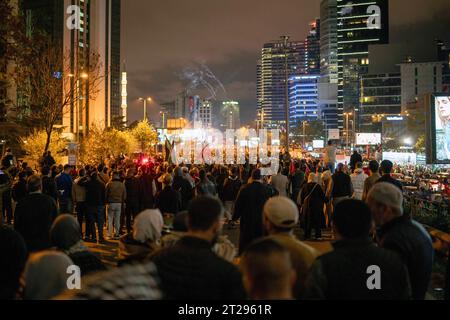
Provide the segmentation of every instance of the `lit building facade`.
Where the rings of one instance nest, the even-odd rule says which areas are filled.
[[[401,82],[401,101],[402,111],[407,111],[410,105],[414,106],[425,94],[443,92],[443,66],[442,62],[436,61],[437,62],[413,63],[404,63],[400,64]]]
[[[231,101],[224,101],[222,104],[221,111],[222,121],[221,128],[226,130],[227,129],[236,129],[240,128],[240,109],[239,102],[229,100]]]
[[[64,63],[71,66],[71,73],[77,75],[81,74],[88,64],[86,60],[88,50],[99,55],[102,78],[98,86],[98,92],[93,99],[88,99],[86,86],[81,79],[70,79],[70,85],[79,87],[78,94],[82,97],[77,105],[71,105],[64,113],[61,125],[67,137],[72,137],[76,134],[88,134],[90,125],[95,124],[101,127],[110,127],[123,122],[122,91],[120,47],[121,17],[121,0],[22,0],[22,6],[27,26],[27,32],[31,34],[36,29],[42,30],[51,35],[56,44],[61,44],[61,52],[69,52]],[[74,5],[78,6],[80,12],[78,24],[80,28],[68,28],[67,22],[77,11],[67,12],[67,8]]]
[[[202,100],[199,107],[196,118],[196,122],[200,123],[201,128],[212,128],[212,105],[211,101],[207,100]]]
[[[303,121],[310,122],[319,118],[318,84],[320,76],[318,75],[303,75],[301,76],[294,76],[289,79],[289,89],[290,111],[290,126],[291,130],[295,130],[301,126]]]
[[[257,87],[258,114],[264,114],[261,126],[268,128],[281,128],[286,126],[286,99],[288,92],[286,78],[299,74],[305,73],[304,42],[279,40],[264,45],[262,51],[261,59],[257,66]]]
[[[380,44],[387,44],[389,41],[389,19],[388,0],[375,0],[371,1],[363,0],[337,0],[337,28],[338,60],[338,106],[339,128],[343,130],[343,113],[348,112],[354,114],[354,120],[358,125],[360,90],[360,77],[368,73],[370,61],[369,60],[369,45]]]
[[[364,75],[361,77],[360,90],[361,95],[360,100],[360,131],[369,133],[374,132],[381,132],[381,121],[387,117],[391,117],[400,116],[401,112],[401,94],[402,90],[401,77],[401,73],[390,73],[388,74]]]
[[[322,0],[320,7],[320,19],[321,23],[320,42],[320,72],[322,77],[321,82],[338,84],[338,62],[337,47],[338,49],[337,40],[337,0]]]

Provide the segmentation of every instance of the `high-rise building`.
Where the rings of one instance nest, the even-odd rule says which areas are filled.
[[[227,129],[236,129],[240,128],[240,109],[239,102],[235,101],[224,101],[222,104],[221,111],[222,121],[221,125],[220,125],[222,129],[226,130]]]
[[[321,70],[320,55],[321,20],[320,19],[316,19],[309,24],[310,28],[308,35],[305,40],[304,47],[304,55],[305,69],[304,73],[311,75],[319,75]]]
[[[401,81],[401,73],[390,73],[388,74],[363,75],[361,79],[360,90],[361,95],[360,102],[360,131],[369,133],[374,132],[381,132],[381,122],[387,117],[394,117],[401,114],[401,92],[402,88]]]
[[[294,76],[289,79],[289,89],[290,111],[290,126],[292,131],[301,126],[303,121],[309,122],[318,119],[319,115],[318,88],[319,75],[304,75],[300,76]]]
[[[120,122],[116,119],[123,119],[122,106],[120,56],[121,0],[22,0],[22,6],[27,26],[27,32],[31,35],[34,30],[38,29],[44,31],[50,35],[56,44],[61,45],[62,52],[70,52],[63,58],[71,60],[63,62],[71,66],[73,74],[81,74],[87,63],[83,58],[88,49],[99,55],[101,68],[100,72],[102,76],[95,99],[88,99],[81,79],[72,79],[71,86],[79,86],[82,107],[71,105],[65,113],[61,123],[65,133],[69,136],[79,133],[88,134],[90,125],[94,124],[104,127],[109,127]],[[69,28],[67,22],[71,20],[73,16],[77,19],[75,28]],[[69,10],[73,6],[79,7],[79,17],[77,11]]]
[[[434,62],[416,63],[404,63],[400,64],[401,80],[401,101],[402,111],[404,112],[408,110],[410,106],[414,106],[425,94],[443,92],[443,64],[439,61]]]
[[[212,105],[211,101],[207,100],[202,100],[201,102],[200,100],[200,105],[197,114],[196,121],[196,125],[199,124],[201,128],[212,128]]]
[[[338,50],[337,39],[337,0],[322,0],[320,7],[320,19],[321,23],[320,42],[320,61],[321,75],[322,77],[321,82],[332,83],[338,84],[338,55],[337,48]]]
[[[449,48],[445,45],[443,41],[439,40],[437,40],[437,57],[438,61],[442,61],[443,63],[443,76],[442,74],[443,80],[443,92],[450,92],[450,48]]]
[[[331,129],[338,129],[339,125],[337,102],[338,66],[337,23],[337,0],[322,0],[320,6],[321,33],[320,36],[320,71],[321,77],[318,85],[319,97],[319,111],[320,117],[324,124],[324,129],[326,133]]]
[[[286,112],[288,89],[286,80],[292,76],[305,73],[304,45],[304,41],[286,41],[283,39],[264,44],[262,51],[261,60],[257,67],[257,81],[258,87],[257,91],[258,101],[258,114],[264,114],[264,121],[261,122],[263,127],[270,128],[286,128]]]
[[[337,0],[337,32],[338,54],[338,102],[339,128],[343,129],[343,113],[348,112],[354,114],[356,119],[352,119],[358,124],[360,89],[360,77],[368,73],[370,61],[369,60],[369,45],[378,44],[385,44],[389,42],[389,31],[388,0],[375,0],[371,1],[361,0]]]

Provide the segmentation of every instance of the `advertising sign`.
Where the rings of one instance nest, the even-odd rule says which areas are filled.
[[[340,138],[340,133],[339,129],[329,129],[328,135],[328,139],[331,140],[339,140]]]
[[[322,140],[313,140],[313,149],[323,149],[324,147],[324,141]]]
[[[383,160],[389,160],[395,164],[404,165],[416,165],[417,163],[417,157],[416,153],[411,153],[391,152],[383,152]]]
[[[68,164],[71,166],[76,166],[77,164],[77,154],[78,144],[76,143],[69,143],[68,146]]]
[[[356,145],[361,145],[359,146],[366,145],[364,146],[371,145],[376,145],[381,144],[381,134],[379,133],[357,133],[356,136]]]
[[[432,125],[434,130],[432,130],[432,137],[433,144],[436,148],[433,148],[433,156],[435,164],[443,164],[450,163],[450,96],[434,96],[432,101],[434,106],[432,106]]]

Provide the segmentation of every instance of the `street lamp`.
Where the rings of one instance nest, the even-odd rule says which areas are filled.
[[[152,102],[152,98],[150,97],[146,97],[148,98],[139,98],[139,101],[143,101],[144,105],[144,120],[147,120],[148,119],[147,114],[147,102]]]

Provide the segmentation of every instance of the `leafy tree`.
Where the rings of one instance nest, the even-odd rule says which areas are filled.
[[[136,145],[136,141],[130,131],[121,131],[112,128],[104,129],[97,125],[92,125],[88,137],[85,138],[81,145],[80,156],[81,154],[81,163],[86,164],[97,165],[103,162],[111,156],[117,158],[122,153],[129,154],[135,151]]]
[[[151,124],[147,120],[143,120],[136,125],[132,130],[132,134],[136,140],[140,148],[141,152],[147,152],[150,150],[151,146],[155,145],[158,141],[158,136],[157,132]]]
[[[68,141],[62,138],[59,132],[55,131],[52,132],[52,136],[51,138],[53,142],[48,149],[46,149],[47,135],[46,131],[40,130],[36,130],[27,136],[22,138],[21,139],[21,148],[26,152],[25,160],[30,163],[39,164],[45,151],[51,151],[52,155],[55,159],[57,163],[62,163],[63,158],[66,154],[67,144]]]

